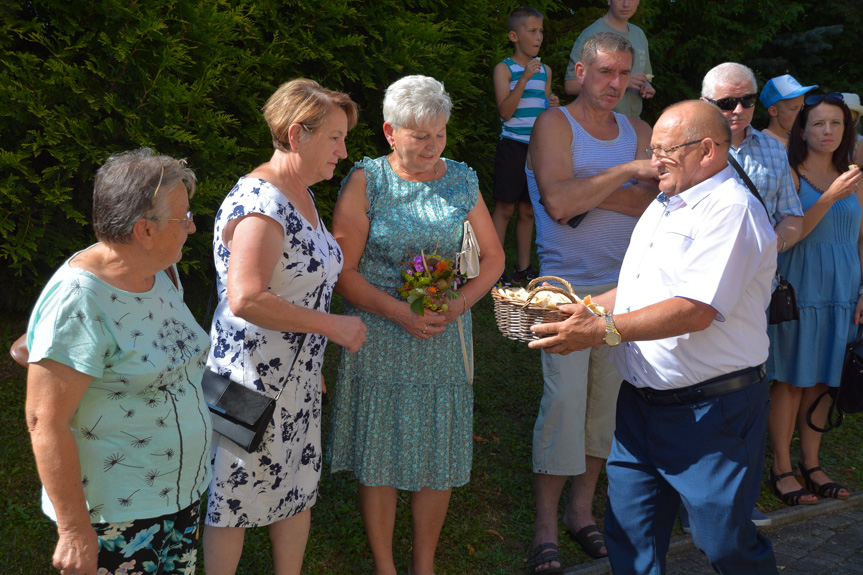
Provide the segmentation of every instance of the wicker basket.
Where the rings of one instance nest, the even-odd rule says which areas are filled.
[[[531,303],[538,292],[549,291],[566,295],[574,304],[582,301],[572,291],[571,285],[566,280],[553,276],[542,276],[531,281],[526,288],[529,292],[526,302],[509,298],[501,293],[497,287],[492,288],[491,293],[494,303],[494,312],[499,330],[506,337],[513,340],[524,342],[528,342],[542,338],[529,329],[533,325],[563,321],[570,315],[557,309]],[[554,286],[543,286],[538,284],[553,281],[563,285],[566,289]]]

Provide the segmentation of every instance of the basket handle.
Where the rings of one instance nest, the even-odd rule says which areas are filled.
[[[568,297],[572,303],[579,303],[577,296],[561,288],[554,286],[539,286],[532,289],[528,295],[524,304],[520,304],[522,309],[526,309],[531,303],[536,294],[542,291],[547,291],[562,294]]]
[[[529,292],[533,290],[536,286],[540,285],[543,281],[552,281],[556,282],[565,286],[567,291],[571,293],[573,292],[571,284],[566,280],[562,278],[554,276],[540,276],[530,281],[526,288]]]

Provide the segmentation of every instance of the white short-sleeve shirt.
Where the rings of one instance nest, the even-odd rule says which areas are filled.
[[[776,237],[763,207],[734,177],[733,169],[729,166],[716,175],[670,198],[667,205],[659,201],[653,202],[638,221],[622,265],[614,312],[620,314],[641,309],[673,297],[682,297],[708,304],[716,310],[716,318],[706,330],[652,341],[628,342],[612,349],[611,360],[624,378],[637,387],[664,389],[685,387],[738,370],[762,364],[767,358],[769,344],[765,311],[769,303],[776,264]]]

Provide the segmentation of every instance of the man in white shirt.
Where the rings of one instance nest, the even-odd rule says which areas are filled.
[[[596,317],[583,305],[562,306],[573,315],[564,322],[534,326],[534,331],[547,337],[529,345],[562,354],[590,347],[610,345],[612,361],[623,377],[617,409],[616,433],[607,466],[609,493],[605,532],[610,561],[616,573],[662,573],[679,498],[688,509],[695,542],[721,574],[777,573],[771,543],[757,531],[749,518],[759,492],[769,408],[769,391],[762,366],[768,355],[765,314],[776,264],[776,237],[762,205],[740,184],[726,160],[732,132],[717,107],[702,101],[687,101],[668,108],[654,126],[650,152],[660,175],[660,195],[638,222],[621,268],[619,287],[593,300],[615,313]]]

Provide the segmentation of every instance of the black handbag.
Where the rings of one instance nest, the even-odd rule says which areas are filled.
[[[256,452],[263,439],[264,434],[272,420],[277,401],[284,390],[290,375],[302,350],[308,333],[303,333],[296,352],[283,385],[276,396],[272,397],[249,388],[209,369],[205,370],[201,383],[205,399],[209,409],[214,430],[250,453]],[[324,288],[322,284],[313,309],[317,309]],[[208,318],[212,299],[212,293],[207,312]]]
[[[796,294],[791,284],[777,273],[778,284],[776,289],[772,292],[769,308],[769,324],[776,324],[788,321],[799,320],[799,311],[796,300]],[[767,212],[766,204],[752,181],[733,156],[729,154],[728,161],[738,173],[750,191],[760,202]]]
[[[777,274],[778,284],[772,294],[769,309],[769,324],[776,324],[788,321],[799,320],[799,311],[796,300],[796,295],[792,286],[786,279]]]
[[[863,324],[858,325],[856,339],[847,346],[840,381],[839,387],[830,388],[819,396],[810,407],[807,413],[807,423],[813,429],[820,432],[829,431],[841,425],[845,414],[850,414],[863,412]],[[812,423],[812,415],[820,401],[827,395],[831,396],[832,402],[829,408],[825,428],[820,428]]]
[[[204,392],[204,397],[209,409],[214,430],[223,436],[231,440],[250,453],[256,451],[273,416],[277,399],[248,388],[207,368],[204,372],[201,384]]]

